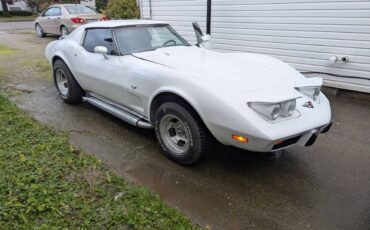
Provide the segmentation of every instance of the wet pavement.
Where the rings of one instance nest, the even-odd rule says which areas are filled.
[[[191,167],[180,166],[167,159],[162,153],[153,131],[143,130],[133,127],[106,113],[86,104],[72,106],[66,104],[59,98],[51,80],[25,80],[15,83],[13,87],[25,92],[12,97],[17,105],[37,120],[59,131],[67,132],[73,145],[103,160],[118,174],[140,185],[147,187],[155,192],[170,205],[179,209],[197,223],[203,226],[209,226],[213,229],[370,229],[370,102],[343,97],[330,96],[333,116],[333,126],[328,134],[320,136],[314,146],[306,148],[296,147],[271,154],[252,153],[225,146],[219,145],[201,162]],[[28,44],[41,54],[46,41],[39,44]],[[14,35],[12,42],[22,36]],[[0,41],[4,41],[3,37],[0,33]]]

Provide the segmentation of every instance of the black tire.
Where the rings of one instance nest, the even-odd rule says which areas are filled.
[[[61,26],[60,31],[61,36],[65,36],[69,34],[69,32],[66,26],[62,25],[64,26]],[[67,31],[65,32],[67,33],[63,35],[63,30]]]
[[[75,79],[68,67],[63,61],[59,59],[60,60],[56,60],[53,66],[53,72],[54,82],[57,89],[61,98],[67,103],[72,104],[80,103],[83,95],[84,95],[84,91],[83,90]],[[61,73],[62,72],[63,73],[66,79],[67,83],[67,93],[63,94],[59,87],[58,88],[57,79],[57,74]]]
[[[155,132],[158,139],[164,151],[165,155],[174,161],[180,164],[185,165],[190,165],[200,160],[210,149],[212,140],[212,136],[200,118],[194,110],[188,105],[184,103],[180,104],[173,102],[164,102],[157,110],[155,116]],[[180,155],[173,151],[172,151],[170,146],[164,140],[165,137],[163,133],[161,133],[161,123],[166,115],[172,116],[173,115],[181,120],[182,123],[188,133],[190,143],[188,148],[185,152]],[[167,131],[170,133],[170,130]]]
[[[46,35],[43,30],[41,26],[37,23],[36,25],[35,23],[35,28],[37,36],[40,37],[45,37]],[[38,26],[40,30],[39,32],[38,30]]]

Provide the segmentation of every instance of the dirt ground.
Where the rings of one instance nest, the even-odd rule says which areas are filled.
[[[213,229],[369,229],[370,223],[370,102],[328,95],[332,106],[333,126],[328,134],[320,136],[314,146],[306,148],[295,147],[272,154],[252,153],[221,145],[201,162],[191,167],[180,166],[164,157],[152,131],[142,130],[131,126],[91,106],[84,104],[72,106],[63,103],[58,96],[51,77],[51,69],[43,56],[45,44],[56,39],[55,37],[37,38],[31,30],[17,30],[9,32],[0,32],[0,70],[0,90],[8,94],[15,103],[38,121],[59,131],[68,133],[71,144],[94,155],[108,163],[118,174],[154,191],[164,200],[172,206],[177,207],[195,222]]]

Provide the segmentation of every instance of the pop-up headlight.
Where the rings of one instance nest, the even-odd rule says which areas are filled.
[[[315,101],[317,101],[318,98],[320,94],[320,91],[321,87],[313,86],[306,86],[308,87],[304,87],[296,88],[296,89],[307,96],[311,98]]]
[[[296,99],[291,100],[278,103],[274,103],[256,102],[250,102],[248,103],[249,107],[265,118],[272,121],[276,120],[279,116],[284,117],[288,117],[293,115],[296,107]]]

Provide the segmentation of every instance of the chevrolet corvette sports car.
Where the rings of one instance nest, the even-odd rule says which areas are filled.
[[[181,164],[192,164],[201,158],[210,148],[215,139],[224,144],[251,151],[268,152],[275,151],[295,145],[308,146],[313,144],[318,134],[327,132],[331,124],[331,111],[329,101],[321,91],[322,79],[305,77],[289,65],[269,56],[250,53],[222,53],[203,48],[202,42],[208,42],[209,36],[203,34],[197,24],[193,24],[198,43],[192,46],[167,23],[158,21],[142,20],[118,20],[90,23],[80,27],[67,36],[48,44],[45,51],[46,56],[53,68],[54,81],[61,98],[67,103],[87,102],[137,127],[148,129],[153,128],[166,156]]]

